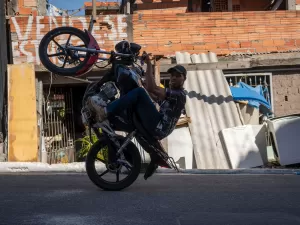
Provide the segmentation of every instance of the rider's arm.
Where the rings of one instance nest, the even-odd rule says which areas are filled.
[[[149,56],[145,59],[147,65],[146,78],[146,90],[155,96],[160,100],[164,100],[166,97],[166,92],[165,88],[163,88],[159,86],[156,85],[153,75],[153,70],[151,62]]]

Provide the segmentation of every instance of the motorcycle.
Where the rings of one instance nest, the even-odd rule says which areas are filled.
[[[113,119],[97,122],[95,115],[87,103],[87,99],[91,96],[99,95],[103,106],[104,106],[121,97],[130,91],[139,87],[143,87],[144,71],[142,67],[144,58],[144,54],[140,55],[141,46],[135,43],[130,43],[126,41],[121,41],[115,45],[115,51],[108,52],[101,50],[97,42],[91,33],[92,28],[95,21],[92,17],[89,29],[83,31],[73,27],[58,27],[48,32],[42,39],[39,46],[39,56],[42,64],[51,72],[57,75],[64,76],[79,77],[88,72],[97,64],[98,60],[104,61],[108,61],[107,65],[111,64],[111,68],[109,72],[98,81],[93,82],[88,85],[82,100],[82,118],[85,125],[92,131],[96,134],[98,140],[94,143],[87,154],[85,164],[88,177],[98,187],[105,190],[118,191],[126,188],[133,184],[138,177],[141,171],[141,155],[133,141],[134,137],[144,150],[150,154],[155,154],[159,159],[159,166],[179,171],[173,158],[169,157],[160,142],[149,134],[146,128],[141,125],[140,119],[133,109],[127,109],[124,114]],[[68,36],[65,44],[60,44],[54,38],[62,34]],[[83,44],[79,46],[72,45],[70,41],[72,36],[76,36]],[[112,181],[107,181],[102,177],[109,172],[117,177]],[[52,40],[55,45],[55,54],[48,54],[49,44]],[[101,168],[101,175],[97,170],[98,161],[106,165]],[[57,57],[62,67],[51,61],[51,57]],[[99,57],[99,54],[111,55],[109,58]],[[126,137],[122,136],[117,132],[126,132]],[[66,65],[75,65],[75,68],[66,68]],[[128,175],[122,180],[120,180],[120,175]],[[80,54],[82,52],[86,54]],[[139,61],[141,65],[137,63]]]

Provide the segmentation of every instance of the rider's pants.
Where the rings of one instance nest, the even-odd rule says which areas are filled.
[[[120,114],[123,110],[130,108],[131,108],[136,112],[140,119],[142,124],[147,130],[149,132],[155,132],[155,130],[158,124],[162,117],[162,114],[159,113],[148,94],[143,88],[139,87],[129,92],[125,95],[109,104],[106,108],[107,116],[112,116]]]

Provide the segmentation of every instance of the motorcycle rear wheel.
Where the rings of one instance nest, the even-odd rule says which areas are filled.
[[[129,172],[128,176],[124,180],[117,182],[111,182],[103,180],[99,175],[96,170],[95,162],[98,154],[103,148],[108,145],[108,140],[104,136],[95,143],[93,145],[87,155],[86,160],[86,171],[88,176],[93,183],[100,188],[104,190],[111,191],[119,191],[128,187],[135,182],[138,177],[140,173],[141,167],[141,158],[140,153],[138,149],[133,142],[129,142],[129,143],[123,151],[126,159],[133,166]],[[121,143],[124,137],[119,137],[122,138]]]
[[[86,52],[86,56],[79,65],[72,68],[62,68],[55,64],[51,61],[47,52],[49,43],[53,40],[56,36],[64,34],[72,35],[77,37],[84,43],[82,47],[87,48],[89,43],[89,39],[84,32],[76,28],[72,27],[58,27],[48,32],[42,39],[39,46],[39,57],[41,62],[45,67],[47,69],[51,72],[57,75],[64,76],[75,76],[77,72],[84,68],[87,63],[91,54],[87,53]]]

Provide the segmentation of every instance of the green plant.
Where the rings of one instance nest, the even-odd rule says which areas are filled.
[[[75,141],[77,142],[81,142],[81,148],[79,152],[78,153],[78,158],[82,159],[86,157],[89,151],[92,146],[98,139],[96,135],[97,134],[92,133],[91,138],[88,132],[84,132],[87,134],[82,138],[80,138]],[[103,161],[107,161],[108,146],[107,148],[107,146],[103,148],[98,152],[97,158],[103,160]],[[99,132],[102,133],[101,129],[99,129]]]

